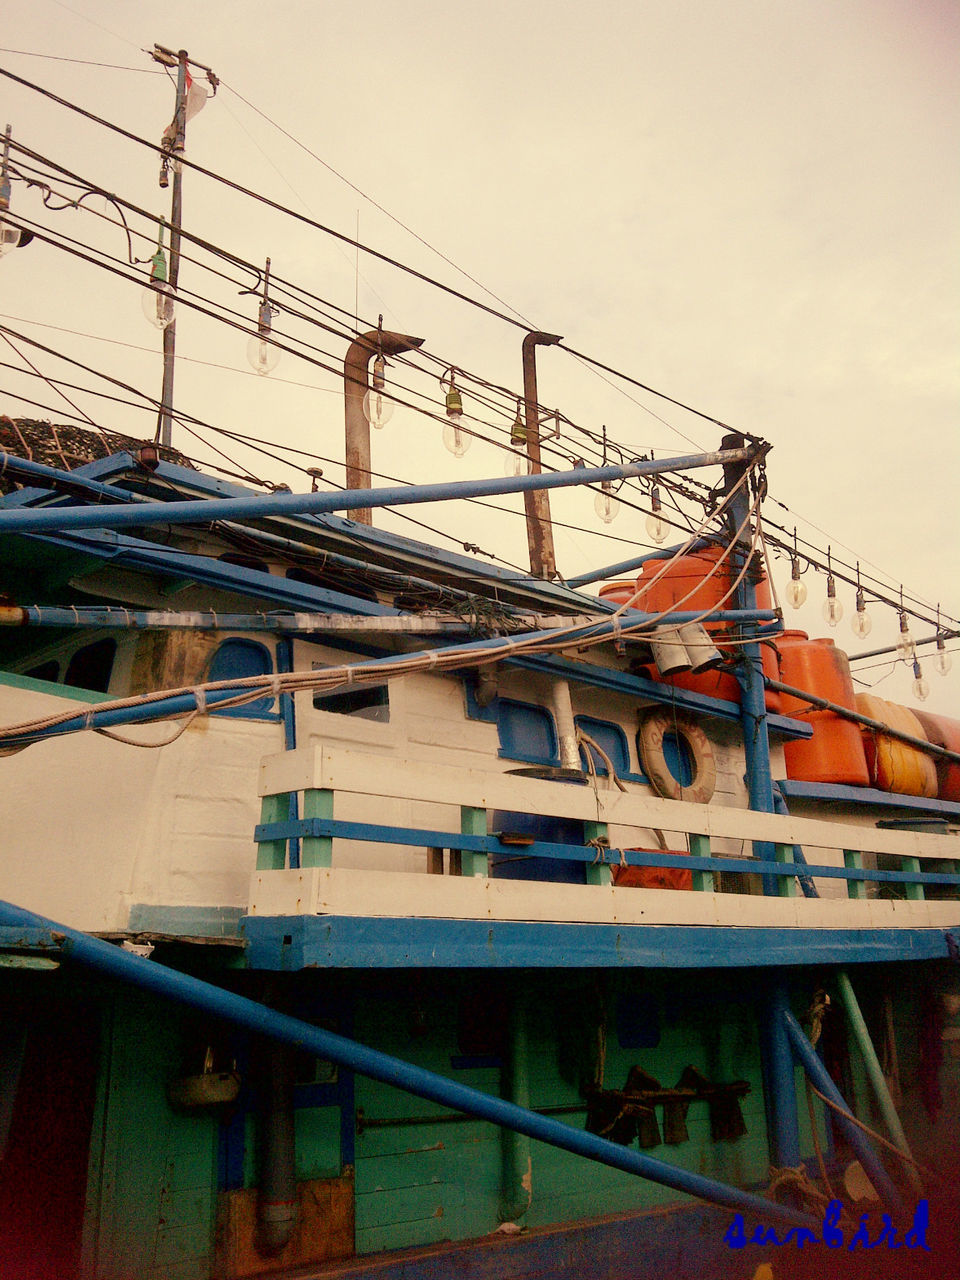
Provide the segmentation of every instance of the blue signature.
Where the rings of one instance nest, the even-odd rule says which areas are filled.
[[[926,1199],[920,1200],[916,1207],[912,1226],[904,1232],[902,1241],[897,1238],[897,1229],[886,1212],[881,1215],[881,1227],[875,1238],[870,1238],[869,1213],[861,1215],[858,1227],[847,1243],[842,1227],[838,1226],[842,1210],[842,1201],[834,1199],[829,1202],[819,1234],[804,1227],[792,1227],[781,1239],[772,1228],[759,1224],[748,1239],[742,1214],[737,1213],[722,1240],[731,1248],[739,1249],[751,1244],[782,1246],[792,1243],[800,1250],[807,1243],[822,1243],[829,1248],[838,1249],[845,1247],[851,1251],[859,1248],[870,1249],[884,1245],[889,1249],[905,1248],[930,1250],[926,1237],[929,1226],[929,1205]]]

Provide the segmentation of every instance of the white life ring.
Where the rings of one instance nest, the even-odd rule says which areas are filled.
[[[661,797],[698,803],[709,803],[716,789],[717,769],[712,745],[701,727],[689,719],[677,717],[665,710],[654,710],[645,715],[641,721],[637,741],[641,765],[655,790]],[[693,777],[690,785],[684,787],[674,776],[667,762],[664,750],[664,737],[671,732],[686,745],[693,768]]]

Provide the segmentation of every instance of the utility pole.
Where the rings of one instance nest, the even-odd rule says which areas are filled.
[[[187,106],[191,78],[188,68],[192,66],[203,71],[215,94],[219,83],[212,69],[189,58],[187,51],[181,49],[176,53],[155,43],[151,57],[163,66],[177,68],[176,104],[173,121],[164,132],[161,142],[164,152],[161,163],[160,187],[172,186],[170,229],[170,261],[168,277],[171,298],[175,301],[179,274],[182,215],[182,159],[184,152],[187,121],[203,104]],[[163,330],[163,377],[158,437],[162,446],[171,446],[176,333],[176,311],[174,317]],[[172,170],[172,184],[168,176]]]
[[[545,489],[524,492],[524,499],[531,574],[551,581],[556,575],[556,564],[548,493]],[[541,474],[540,435],[540,415],[538,397],[535,347],[539,345],[555,345],[561,341],[561,336],[538,332],[529,332],[523,339],[522,349],[524,403],[527,449],[531,474]]]

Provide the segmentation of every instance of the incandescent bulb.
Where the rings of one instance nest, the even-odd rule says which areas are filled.
[[[829,626],[835,627],[843,616],[843,606],[836,596],[836,583],[832,574],[828,574],[827,583],[827,597],[822,607],[822,615]]]
[[[377,429],[382,429],[389,421],[394,413],[395,405],[394,401],[382,390],[374,388],[365,393],[362,403],[363,413],[370,425]]]
[[[504,476],[511,477],[530,474],[530,461],[526,454],[512,448],[505,455],[503,466]]]
[[[861,639],[865,639],[869,634],[872,628],[872,620],[866,612],[864,593],[859,587],[856,594],[856,611],[851,621],[851,627],[855,635]]]
[[[914,679],[912,687],[914,695],[917,699],[923,701],[929,696],[929,684],[923,676],[921,667],[919,662],[914,658],[913,665]]]
[[[172,288],[166,281],[154,280],[143,289],[141,295],[141,303],[144,316],[151,324],[160,329],[166,328],[174,319],[174,296]]]
[[[937,650],[935,660],[935,666],[938,673],[942,676],[946,676],[952,668],[952,658],[945,648],[944,638],[938,635],[937,642]]]
[[[863,610],[858,610],[851,619],[851,627],[854,634],[860,639],[865,639],[869,634],[872,629],[872,620],[868,614]]]
[[[647,515],[645,522],[646,531],[651,541],[658,545],[662,544],[666,539],[668,532],[668,526],[659,514],[652,513]]]
[[[602,522],[608,524],[614,520],[619,512],[620,502],[613,494],[609,482],[603,482],[600,492],[596,493],[594,499],[595,512]]]
[[[270,373],[276,368],[280,358],[280,352],[270,341],[261,336],[249,338],[246,349],[247,359],[253,369],[260,375],[266,375]]]
[[[458,414],[455,421],[453,418],[444,426],[442,436],[444,445],[454,456],[459,458],[464,456],[472,441],[471,435],[464,431],[460,425],[460,415]]]
[[[806,584],[801,581],[799,577],[792,578],[787,585],[785,593],[787,603],[794,609],[798,609],[805,603],[808,592]]]
[[[901,611],[899,617],[900,631],[896,646],[898,658],[906,662],[915,660],[915,643],[909,629],[909,623],[906,613]]]

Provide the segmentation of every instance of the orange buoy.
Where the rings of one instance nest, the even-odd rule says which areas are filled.
[[[784,748],[787,777],[794,780],[864,786],[871,782],[859,726],[825,709],[818,709],[788,694],[783,694],[783,714],[808,722],[813,729],[812,739],[787,741]],[[857,710],[848,657],[828,638],[810,640],[804,631],[787,631],[776,639],[782,682],[851,710]]]
[[[921,724],[929,742],[960,754],[960,721],[919,710],[914,713]],[[938,799],[956,802],[960,801],[960,764],[933,756],[938,782]]]
[[[718,608],[736,608],[730,589],[736,576],[732,571],[732,555],[717,567],[725,548],[710,546],[671,561],[669,556],[651,558],[644,562],[636,585],[644,591],[633,607],[651,613],[667,613],[673,610],[709,612]],[[740,687],[736,677],[727,671],[711,670],[698,673],[684,672],[662,677],[653,669],[652,677],[682,688],[732,702],[740,702]],[[735,657],[736,649],[723,643],[728,624],[704,622],[719,649]],[[760,650],[764,676],[775,679],[779,676],[775,653],[764,644]],[[771,605],[769,583],[764,575],[756,584],[756,600],[758,609],[769,609]],[[766,709],[776,712],[781,708],[780,694],[767,690]]]
[[[932,798],[938,796],[937,773],[932,757],[907,744],[885,736],[881,731],[862,726],[861,731],[871,782],[881,789],[892,793],[922,796]],[[925,740],[923,725],[910,709],[868,694],[856,693],[856,711],[893,729]]]

